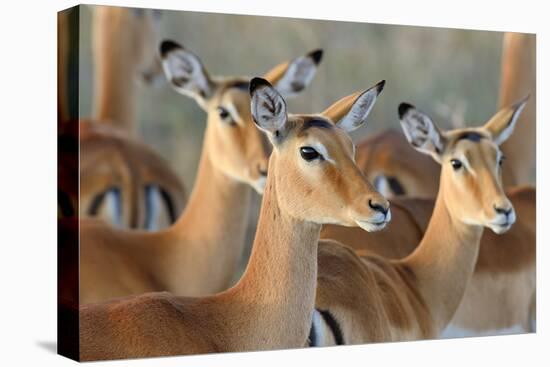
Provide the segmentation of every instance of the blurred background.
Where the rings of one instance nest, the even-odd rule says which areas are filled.
[[[486,121],[496,110],[500,78],[502,33],[464,30],[265,17],[199,13],[180,11],[162,11],[160,18],[160,39],[173,39],[198,55],[211,75],[261,75],[277,64],[301,55],[316,48],[323,48],[326,53],[313,83],[304,93],[289,102],[289,111],[299,113],[320,112],[336,100],[357,90],[365,89],[383,78],[387,81],[386,87],[371,114],[367,126],[352,133],[355,142],[373,132],[389,127],[399,128],[396,109],[400,102],[408,101],[431,115],[441,127],[479,124]],[[138,135],[169,161],[190,192],[194,182],[201,148],[206,115],[194,101],[177,93],[166,84],[156,88],[144,87],[138,88],[137,117]],[[92,116],[94,71],[91,50],[91,19],[94,6],[81,6],[80,59],[80,116]]]

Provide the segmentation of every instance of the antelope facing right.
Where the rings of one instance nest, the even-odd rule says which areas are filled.
[[[285,100],[265,79],[255,78],[250,82],[252,116],[258,127],[267,133],[274,148],[269,161],[269,172],[251,258],[244,274],[238,284],[225,292],[202,298],[179,297],[166,293],[154,293],[98,304],[83,306],[80,310],[80,348],[82,360],[90,360],[220,352],[296,348],[305,346],[314,306],[317,269],[317,247],[321,225],[327,223],[357,226],[370,230],[381,230],[389,219],[389,202],[374,190],[355,165],[353,144],[346,132],[359,126],[365,121],[383,86],[383,82],[362,93],[357,93],[341,100],[320,115],[288,115]]]
[[[400,121],[408,141],[417,150],[432,157],[441,167],[439,191],[430,221],[419,245],[410,255],[401,260],[390,260],[371,253],[359,257],[352,250],[329,241],[322,241],[319,247],[318,289],[316,307],[322,316],[314,318],[310,340],[312,345],[352,344],[422,339],[438,337],[452,319],[462,299],[475,267],[484,226],[499,234],[508,231],[516,219],[514,208],[502,189],[501,174],[502,153],[499,147],[511,134],[518,117],[525,104],[525,100],[498,114],[482,127],[441,132],[428,116],[405,102],[399,106]]]
[[[228,288],[237,273],[245,244],[245,234],[252,186],[259,192],[263,192],[267,171],[268,155],[260,131],[255,127],[250,110],[249,81],[244,78],[214,78],[209,75],[200,60],[195,54],[172,41],[164,41],[160,46],[163,65],[167,78],[177,92],[195,99],[207,114],[206,129],[196,182],[185,211],[172,227],[153,233],[117,230],[96,221],[81,221],[80,265],[81,283],[80,299],[82,303],[96,302],[112,298],[153,291],[168,291],[175,294],[191,296],[212,294]],[[277,66],[265,75],[282,94],[293,95],[303,90],[312,80],[322,56],[320,49]]]

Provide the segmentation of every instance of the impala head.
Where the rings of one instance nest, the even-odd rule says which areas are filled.
[[[153,9],[131,8],[131,18],[128,30],[132,38],[130,41],[133,54],[133,60],[136,60],[136,70],[138,82],[148,85],[157,85],[162,84],[165,79],[163,74],[162,67],[158,53],[158,38],[161,14],[161,11]]]
[[[162,66],[157,52],[158,48],[160,20],[162,14],[160,10],[150,9],[132,8],[130,10],[129,21],[125,30],[130,36],[128,41],[130,45],[130,49],[133,54],[132,58],[136,63],[136,77],[138,82],[147,85],[157,85],[162,83],[164,79],[162,71]]]
[[[274,147],[270,162],[270,171],[276,187],[279,206],[292,216],[299,219],[322,224],[337,224],[347,226],[359,226],[368,231],[375,231],[383,228],[390,219],[389,202],[372,187],[355,164],[354,157],[354,146],[347,132],[355,129],[365,123],[367,117],[384,85],[383,81],[366,91],[348,96],[335,103],[324,112],[316,115],[288,115],[285,101],[278,91],[265,79],[255,78],[251,81],[250,90],[252,98],[251,107],[254,120],[260,129],[266,132]]]
[[[176,43],[171,41],[164,41],[160,46],[163,65],[167,78],[177,92],[193,98],[207,113],[207,126],[205,134],[206,151],[213,165],[228,176],[240,182],[248,183],[261,194],[265,184],[269,154],[266,148],[264,138],[253,122],[250,107],[249,78],[214,78],[210,76],[197,56]],[[279,65],[265,75],[282,94],[290,96],[302,91],[312,80],[322,56],[322,50],[316,50],[306,55]]]
[[[442,165],[440,188],[444,201],[452,214],[467,224],[489,227],[496,233],[503,233],[510,229],[516,218],[513,206],[503,191],[501,176],[501,167],[505,158],[499,147],[511,134],[518,118],[527,101],[526,98],[515,105],[501,110],[482,127],[459,129],[444,132],[439,129],[428,116],[409,104],[403,102],[399,107],[400,121],[408,141],[417,150],[432,157]]]

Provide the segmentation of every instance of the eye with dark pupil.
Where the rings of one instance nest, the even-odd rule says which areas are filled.
[[[498,165],[501,166],[503,165],[504,161],[506,158],[505,156],[501,156],[501,158],[499,160]]]
[[[302,158],[307,161],[311,161],[322,157],[314,148],[310,147],[301,147],[300,149],[300,153]]]
[[[454,170],[456,170],[460,169],[463,165],[461,161],[457,159],[452,159],[451,162],[451,164]]]
[[[229,121],[230,117],[230,113],[224,108],[222,107],[218,107],[217,110],[218,113],[220,118],[225,121]],[[231,122],[233,122],[232,120]]]

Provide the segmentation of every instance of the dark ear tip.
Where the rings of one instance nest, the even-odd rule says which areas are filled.
[[[166,56],[168,53],[176,49],[183,49],[183,47],[177,43],[171,40],[163,40],[160,46],[160,53],[162,57]]]
[[[249,92],[251,96],[258,87],[265,86],[271,87],[271,84],[266,80],[262,78],[258,77],[254,77],[250,82],[249,88]]]
[[[404,102],[399,105],[398,110],[399,118],[402,119],[403,117],[409,110],[414,108],[414,106],[408,103]]]
[[[307,56],[311,58],[317,66],[321,61],[324,53],[323,49],[316,49],[307,54]]]
[[[386,83],[386,81],[385,80],[381,80],[381,81],[377,83],[375,87],[376,87],[377,93],[380,94],[384,88]]]

